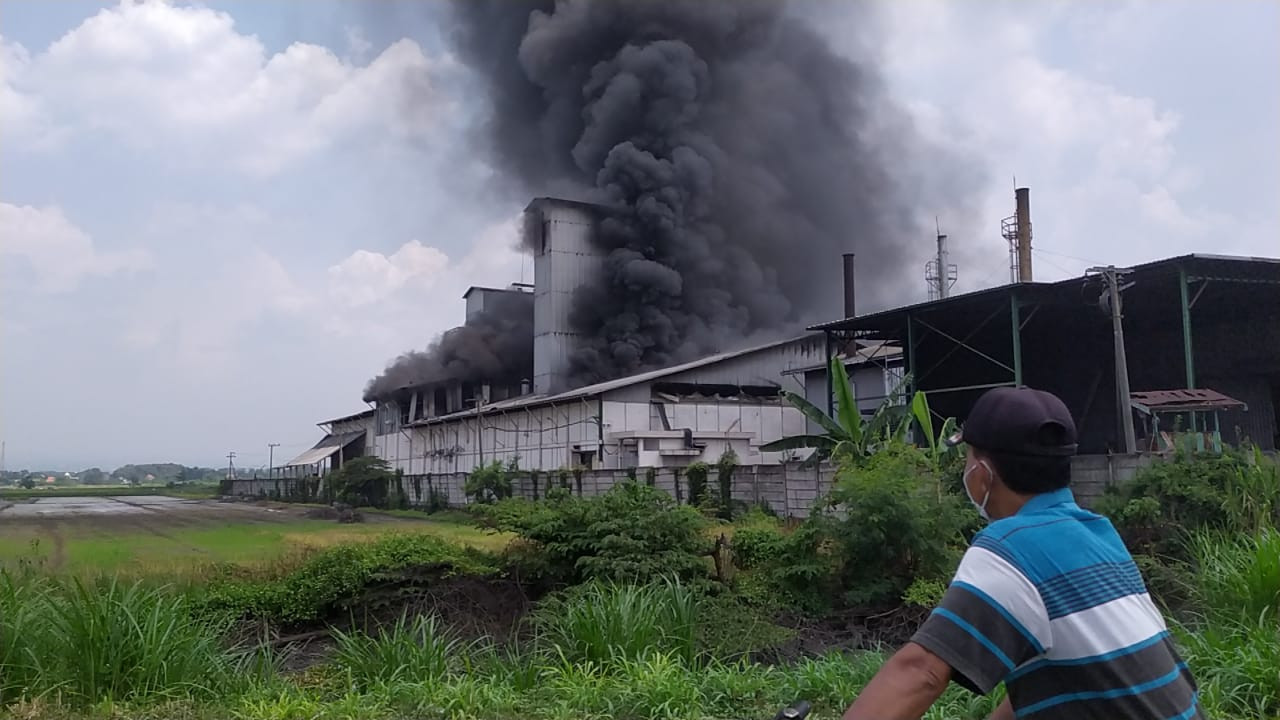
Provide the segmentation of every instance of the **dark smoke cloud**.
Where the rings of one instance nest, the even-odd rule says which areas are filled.
[[[528,294],[502,293],[488,296],[483,310],[467,320],[467,324],[445,332],[424,351],[413,351],[400,356],[366,386],[364,396],[366,402],[390,398],[403,389],[445,381],[518,383],[533,377],[533,309],[532,296]]]
[[[887,95],[874,64],[842,58],[786,4],[772,0],[634,0],[535,2],[520,0],[458,0],[452,37],[460,57],[474,70],[491,107],[482,138],[503,180],[529,195],[568,193],[618,210],[601,224],[597,239],[607,256],[603,278],[578,292],[571,321],[590,340],[574,357],[579,382],[616,376],[716,351],[745,337],[796,332],[802,323],[838,315],[840,303],[839,253],[858,252],[860,306],[879,306],[921,294],[920,266],[931,237],[920,217],[939,210],[908,195],[902,163],[920,156],[919,140]]]

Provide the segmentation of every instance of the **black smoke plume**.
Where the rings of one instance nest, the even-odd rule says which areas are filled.
[[[937,211],[907,194],[905,166],[915,164],[920,145],[904,114],[889,100],[874,62],[842,58],[788,3],[771,0],[458,0],[452,38],[463,61],[475,71],[491,108],[482,138],[502,179],[526,196],[568,193],[616,210],[600,227],[597,240],[607,255],[604,277],[578,291],[572,321],[589,340],[573,357],[578,383],[601,379],[677,362],[718,350],[747,338],[798,332],[804,322],[837,316],[841,307],[839,254],[858,253],[860,302],[867,308],[918,294],[920,262],[930,236],[919,216]],[[849,3],[845,9],[856,15],[865,3]]]
[[[466,324],[447,331],[440,336],[424,351],[410,351],[391,362],[383,373],[369,382],[365,389],[364,398],[366,402],[390,398],[405,389],[444,381],[483,382],[517,384],[533,377],[533,297],[526,293],[495,293],[486,297],[484,309],[469,318]]]

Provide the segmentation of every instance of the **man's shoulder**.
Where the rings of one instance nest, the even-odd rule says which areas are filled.
[[[1128,572],[1133,558],[1107,518],[1073,507],[1069,512],[1022,514],[994,521],[975,536],[971,547],[977,551],[995,555],[1022,573],[1039,588],[1065,575],[1074,576],[1079,573],[1108,574],[1112,569]]]

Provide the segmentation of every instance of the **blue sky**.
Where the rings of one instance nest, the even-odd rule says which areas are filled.
[[[483,109],[464,69],[448,54],[441,7],[325,0],[161,4],[7,0],[0,10],[0,424],[9,467],[78,467],[164,460],[215,465],[233,449],[246,466],[266,463],[268,442],[282,443],[277,460],[316,441],[318,421],[360,409],[361,386],[390,358],[462,320],[461,292],[470,284],[506,283],[532,271],[512,247],[515,219],[526,198],[499,194],[465,130]],[[1047,280],[1077,274],[1093,262],[1134,263],[1191,251],[1280,256],[1280,87],[1280,3],[1252,0],[1087,3],[929,2],[881,3],[872,24],[840,3],[803,5],[839,52],[879,54],[891,92],[931,142],[971,161],[982,201],[969,216],[944,218],[965,290],[997,284],[1008,275],[999,219],[1012,213],[1013,176],[1032,189],[1037,275]],[[903,158],[919,165],[925,183],[930,158]]]

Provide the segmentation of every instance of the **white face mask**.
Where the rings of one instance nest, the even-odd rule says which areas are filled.
[[[974,499],[973,495],[969,488],[967,480],[970,473],[980,465],[988,470],[989,476],[992,474],[992,470],[984,459],[964,472],[962,480],[968,498],[979,514],[985,520],[990,521],[990,517],[986,508],[990,495],[990,485],[988,485],[985,495],[980,503]]]

